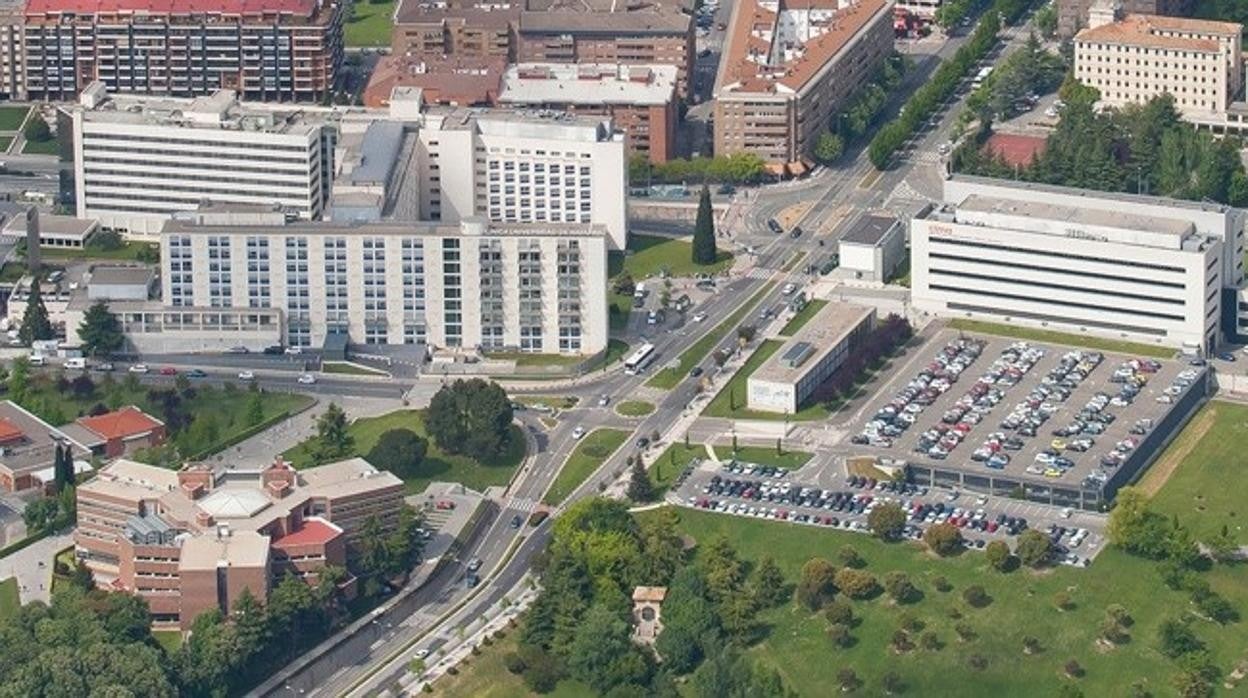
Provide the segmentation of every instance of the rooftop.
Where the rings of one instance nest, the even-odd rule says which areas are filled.
[[[506,65],[505,58],[474,60],[454,56],[438,59],[426,57],[416,60],[394,55],[381,57],[371,75],[364,96],[366,106],[377,108],[388,105],[395,87],[420,88],[424,102],[434,104],[469,106],[492,103],[499,94],[501,77]]]
[[[898,225],[898,221],[894,216],[878,214],[869,214],[862,217],[841,239],[842,244],[846,242],[860,244],[877,245],[881,242],[888,232]]]
[[[1129,14],[1118,21],[1080,31],[1076,36],[1077,41],[1212,53],[1219,52],[1219,38],[1230,39],[1241,34],[1242,28],[1240,24],[1155,15]]]
[[[59,215],[40,212],[38,219],[41,235],[52,234],[64,236],[86,237],[98,227],[98,221],[94,219],[83,219],[67,215]],[[26,232],[26,219],[24,215],[11,215],[4,224],[2,233],[7,236],[24,236]]]
[[[834,350],[849,334],[874,315],[874,308],[836,302],[830,302],[807,322],[779,351],[772,355],[747,379],[781,383],[794,383],[816,362],[814,357],[824,355]]]
[[[681,11],[681,7],[675,3],[668,5],[648,5],[629,11],[602,9],[607,6],[601,3],[596,7],[590,7],[588,3],[576,3],[576,9],[567,9],[573,5],[553,6],[549,9],[521,12],[518,30],[520,34],[571,34],[616,36],[621,34],[657,36],[686,35],[693,18]],[[620,6],[613,2],[609,6],[613,8]]]
[[[1049,234],[1067,236],[1070,228],[1064,226],[1059,230],[1043,224],[1047,221],[1055,221],[1065,224],[1101,229],[1108,231],[1145,232],[1180,238],[1193,232],[1193,225],[1188,221],[1133,213],[1128,211],[1109,211],[1014,199],[1009,199],[980,195],[970,195],[957,206],[958,222],[963,222],[963,214],[995,214],[1011,216],[1017,222],[1021,222],[1020,230]]]
[[[182,98],[110,93],[102,82],[96,81],[83,91],[77,109],[81,110],[84,123],[127,124],[141,126],[167,126],[276,134],[308,135],[325,123],[334,123],[340,120],[343,112],[335,109],[303,105],[297,106],[239,101],[236,91],[224,89],[216,91],[211,95],[192,98]]]
[[[812,0],[799,6],[787,6],[776,0],[742,0],[735,6],[725,43],[716,94],[749,93],[798,93],[829,64],[872,20],[891,8],[889,0]]]
[[[56,443],[68,442],[82,450],[86,447],[12,401],[0,401],[0,430],[3,434],[4,453],[0,455],[0,466],[13,473],[40,470],[53,461]]]
[[[395,14],[395,24],[436,23],[450,23],[455,22],[470,26],[474,29],[483,30],[493,29],[498,30],[505,29],[519,17],[521,9],[519,4],[502,4],[486,7],[450,7],[443,3],[431,3],[420,0],[401,0]]]
[[[662,602],[666,597],[667,587],[643,586],[639,586],[634,589],[632,596],[632,600],[636,602]]]
[[[273,540],[272,545],[276,548],[285,548],[311,544],[324,545],[344,532],[341,528],[330,522],[318,517],[310,517],[304,519],[302,527],[297,531]]]
[[[59,13],[90,14],[183,15],[202,14],[244,15],[249,14],[282,14],[313,15],[321,4],[316,0],[26,0],[26,14],[52,14]]]
[[[498,102],[517,104],[587,104],[664,105],[674,99],[678,71],[674,65],[633,66],[610,64],[576,64],[522,63],[508,68],[502,79],[502,87]]]
[[[125,438],[145,434],[163,425],[162,422],[146,414],[136,406],[127,406],[115,411],[99,415],[79,418],[76,423],[105,439]]]
[[[270,505],[270,498],[260,490],[254,487],[225,487],[216,490],[198,502],[200,508],[217,519],[243,519],[250,518],[262,511]]]
[[[402,221],[363,222],[351,220],[262,222],[255,223],[237,222],[228,214],[218,214],[214,216],[180,216],[165,223],[162,230],[166,233],[213,235],[225,233],[242,234],[273,233],[279,231],[285,234],[303,235],[378,236],[392,235],[442,237],[474,237],[484,235],[507,237],[579,237],[607,235],[605,227],[599,224],[567,223],[489,223],[481,218],[469,217],[456,224],[425,221]]]
[[[154,272],[149,267],[129,266],[105,266],[101,265],[95,267],[91,270],[89,283],[105,285],[143,285],[150,284],[154,277]]]
[[[268,565],[270,537],[251,531],[231,531],[225,528],[220,535],[205,535],[186,538],[182,543],[179,566],[180,570],[214,570],[220,567],[249,567],[262,568]]]

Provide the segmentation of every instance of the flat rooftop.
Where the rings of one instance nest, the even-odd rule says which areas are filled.
[[[734,8],[723,51],[716,95],[739,93],[798,93],[815,77],[878,15],[891,9],[888,0],[858,0],[849,4],[838,0],[814,0],[794,6],[787,6],[775,0],[741,0]]]
[[[664,105],[674,99],[678,70],[674,65],[646,65],[523,63],[509,67],[503,76],[499,102],[520,104],[633,105]]]
[[[89,284],[118,285],[141,285],[150,284],[154,278],[154,272],[151,268],[135,266],[95,266],[90,273]]]
[[[843,303],[829,302],[777,351],[768,358],[748,379],[776,383],[794,383],[814,366],[822,356],[833,350],[853,331],[874,314],[873,308]]]
[[[612,129],[610,118],[577,115],[554,109],[500,109],[430,106],[425,111],[425,122],[428,127],[445,131],[464,130],[475,130],[483,134],[512,138],[522,138],[582,142],[605,142],[623,137]]]
[[[72,216],[41,213],[38,218],[40,234],[77,237],[81,238],[90,235],[98,226],[98,221],[94,219],[83,219]],[[2,232],[5,236],[24,236],[26,232],[26,219],[24,215],[11,215],[5,223]]]
[[[1093,201],[1154,206],[1164,206],[1191,211],[1211,212],[1224,214],[1234,211],[1232,207],[1212,201],[1195,201],[1151,195],[1135,194],[1121,192],[1093,190],[1067,186],[963,174],[952,174],[947,179],[946,190],[949,184],[965,184],[998,187],[1025,192],[1071,196]]]
[[[81,110],[84,123],[141,125],[285,134],[306,134],[326,123],[337,123],[343,114],[336,109],[307,106],[298,106],[240,101],[235,91],[223,89],[202,97],[182,98],[109,93],[101,83],[94,83],[87,90],[95,90],[93,97],[102,97],[91,107],[85,91],[77,109]]]
[[[381,236],[391,235],[441,237],[473,237],[490,236],[513,237],[568,237],[607,236],[606,227],[600,224],[566,223],[488,223],[482,218],[466,218],[459,224],[413,221],[363,222],[348,220],[268,222],[249,222],[246,216],[238,222],[231,222],[229,214],[222,214],[217,216],[205,217],[202,223],[182,218],[171,219],[164,224],[162,232],[195,235],[209,235],[225,233],[244,234],[292,234],[296,235]]]
[[[842,244],[846,242],[869,245],[878,245],[884,238],[888,232],[898,225],[898,219],[892,216],[877,214],[869,214],[862,217],[840,240]]]
[[[996,214],[1020,217],[1036,221],[1051,221],[1082,226],[1125,231],[1141,231],[1182,237],[1195,231],[1190,221],[1135,214],[1128,211],[1109,211],[1014,199],[1008,199],[975,194],[969,196],[956,206],[957,220],[962,223],[961,214],[968,213]],[[1030,232],[1066,235],[1065,231],[1044,230],[1041,226],[1028,226],[1020,229]]]
[[[519,34],[565,34],[598,35],[615,38],[620,34],[638,36],[659,36],[682,35],[688,31],[692,18],[680,11],[680,6],[674,3],[667,6],[655,5],[629,11],[592,10],[584,11],[566,9],[562,6],[546,10],[521,12],[518,27]]]

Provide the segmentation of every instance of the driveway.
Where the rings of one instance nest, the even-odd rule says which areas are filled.
[[[72,535],[66,534],[48,537],[35,543],[0,560],[0,579],[17,577],[22,604],[35,600],[46,602],[50,600],[53,560],[57,552],[73,545]]]

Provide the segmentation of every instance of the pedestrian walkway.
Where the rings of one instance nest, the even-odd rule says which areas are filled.
[[[15,577],[18,582],[20,598],[23,604],[37,600],[47,603],[50,599],[54,556],[60,551],[73,545],[72,536],[67,533],[47,537],[0,560],[0,579]]]

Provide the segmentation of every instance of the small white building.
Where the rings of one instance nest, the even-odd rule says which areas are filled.
[[[842,365],[847,357],[871,330],[874,324],[875,312],[873,308],[839,303],[830,303],[803,326],[791,339],[747,378],[747,404],[750,409],[781,413],[795,413],[809,396]]]
[[[903,227],[897,218],[884,214],[869,214],[862,217],[839,242],[840,269],[844,275],[863,280],[885,282],[890,278],[904,259],[905,249],[905,235]]]
[[[39,242],[41,247],[68,249],[82,249],[99,228],[98,220],[77,218],[72,216],[50,214],[40,212],[38,216]],[[27,221],[25,215],[10,215],[0,230],[0,238],[7,243],[17,244],[25,242],[27,233]]]

